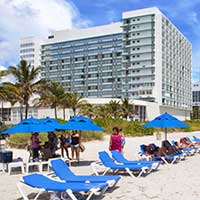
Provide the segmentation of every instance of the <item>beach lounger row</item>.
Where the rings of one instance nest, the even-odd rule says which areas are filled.
[[[22,196],[24,200],[28,200],[28,198],[24,191],[24,187],[30,187],[39,191],[33,200],[37,200],[41,193],[45,191],[48,192],[54,191],[59,193],[60,191],[61,199],[65,199],[66,195],[73,200],[77,200],[75,193],[80,193],[87,197],[85,199],[89,200],[93,195],[101,195],[106,191],[108,187],[113,187],[117,184],[121,177],[119,176],[77,176],[72,172],[67,164],[63,159],[58,158],[50,160],[50,166],[53,170],[54,176],[46,176],[42,174],[35,173],[23,176],[21,181],[17,185]]]
[[[60,196],[60,199],[66,199],[70,197],[73,200],[78,200],[77,193],[79,193],[84,196],[86,200],[88,200],[94,195],[100,195],[104,194],[107,189],[113,187],[117,184],[121,177],[117,175],[122,171],[134,178],[148,175],[151,172],[158,169],[162,161],[167,164],[172,164],[181,160],[183,155],[191,155],[193,151],[197,152],[197,149],[190,148],[184,150],[182,154],[178,154],[167,156],[157,156],[153,158],[155,160],[127,160],[120,152],[116,151],[111,151],[111,155],[105,151],[98,152],[99,159],[100,161],[91,163],[91,166],[96,176],[85,176],[75,175],[71,170],[65,160],[58,158],[49,160],[49,165],[53,172],[47,176],[43,174],[35,173],[26,175],[22,177],[20,182],[16,184],[24,200],[28,200],[28,198],[24,191],[24,187],[34,188],[38,190],[38,192],[34,199],[37,200],[41,193],[45,191],[48,192],[59,192]],[[102,170],[103,168],[103,172],[101,175],[98,171],[99,166]],[[192,137],[196,140],[194,141],[199,143],[200,139]],[[105,175],[111,171],[112,175]],[[141,146],[141,151],[143,151],[142,144]],[[155,161],[159,159],[160,161]],[[174,141],[171,142],[174,144]]]
[[[168,165],[176,163],[181,160],[183,160],[187,157],[185,156],[191,156],[195,154],[196,152],[200,152],[200,147],[196,147],[186,148],[181,150],[182,153],[178,154],[174,154],[167,156],[146,156],[145,154],[145,150],[144,145],[140,145],[140,155],[141,159],[146,160],[162,160],[163,162],[164,163]],[[188,141],[195,143],[199,143],[200,145],[200,138],[198,138],[195,136],[193,136],[193,141],[188,137],[187,136]],[[172,139],[171,144],[172,146],[176,146],[174,139],[173,141]]]
[[[147,175],[149,173],[153,170],[157,169],[160,163],[161,162],[156,162],[148,161],[144,162],[140,161],[130,161],[126,160],[120,152],[116,151],[112,151],[112,159],[110,156],[106,151],[103,151],[98,153],[100,162],[93,162],[91,165],[91,166],[93,170],[96,175],[100,175],[98,171],[98,167],[99,168],[103,169],[103,174],[101,175],[104,175],[110,172],[114,173],[115,174],[121,171],[123,171],[125,172],[133,178],[135,177],[139,177],[143,175]]]
[[[82,193],[85,195],[87,195],[86,200],[88,200],[94,195],[99,195],[104,193],[108,187],[108,184],[104,182],[92,183],[78,182],[80,183],[74,182],[72,182],[58,181],[51,178],[42,174],[33,173],[22,177],[20,182],[17,185],[20,192],[24,200],[28,200],[29,199],[25,193],[24,191],[24,187],[28,187],[33,188],[38,190],[38,192],[34,199],[35,200],[37,200],[41,194],[41,193],[45,191],[50,192],[54,191],[56,192],[60,192],[61,194],[61,199],[66,199],[66,194],[68,195],[67,198],[69,197],[73,200],[78,200],[74,193]]]

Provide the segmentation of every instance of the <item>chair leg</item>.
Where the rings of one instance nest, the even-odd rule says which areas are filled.
[[[133,178],[135,178],[135,177],[129,168],[126,168],[127,173]]]
[[[8,164],[8,173],[10,176],[11,172],[11,168]]]
[[[72,190],[68,190],[66,191],[69,196],[72,200],[78,200],[73,193]],[[62,197],[61,197],[62,199],[64,198]]]
[[[34,199],[35,200],[37,200],[40,195],[43,191],[44,190],[40,190]]]
[[[27,163],[26,168],[26,173],[29,173],[29,165]]]
[[[23,175],[25,173],[24,168],[24,164],[22,162],[21,169]]]
[[[24,184],[20,182],[19,183],[18,181],[17,186],[19,190],[21,195],[22,195],[23,199],[24,200],[30,200],[28,198],[25,194],[22,188],[22,187]]]
[[[43,171],[43,167],[42,162],[38,167],[39,172],[42,172]]]
[[[99,174],[96,168],[96,163],[95,162],[91,163],[91,165],[92,169],[96,176],[99,176]]]
[[[86,200],[90,200],[91,198],[94,194],[97,195],[101,195],[106,191],[108,187],[105,187],[104,189],[100,191],[100,189],[98,188],[94,188],[90,190],[90,193],[86,199]]]
[[[160,158],[164,161],[165,164],[170,165],[169,161],[168,163],[167,160],[163,157]]]
[[[141,177],[141,175],[146,173],[149,169],[148,167],[143,167],[141,171],[137,177]]]
[[[106,169],[103,174],[103,176],[107,174],[111,169],[110,168],[106,168]]]

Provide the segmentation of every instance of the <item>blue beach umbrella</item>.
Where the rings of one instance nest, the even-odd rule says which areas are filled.
[[[62,130],[62,124],[57,121],[56,119],[47,117],[47,118],[41,120],[43,124],[52,126],[53,127],[57,130]]]
[[[55,128],[53,126],[44,124],[41,123],[40,120],[38,120],[34,118],[28,118],[30,119],[22,120],[21,122],[14,126],[4,131],[3,130],[3,134],[9,134],[22,133],[26,133],[43,132],[51,132],[55,131]]]
[[[92,120],[86,117],[80,116],[76,117],[74,117],[69,120],[68,123],[63,124],[62,127],[63,130],[72,130],[89,131],[103,131],[104,129],[93,123]]]
[[[165,129],[165,140],[167,140],[167,128],[185,128],[190,127],[187,124],[179,120],[173,116],[167,113],[165,113],[157,117],[153,120],[143,125],[145,126],[142,127],[149,128],[161,128]]]

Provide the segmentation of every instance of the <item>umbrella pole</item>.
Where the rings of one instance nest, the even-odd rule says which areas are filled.
[[[165,128],[165,140],[167,140],[167,128]]]

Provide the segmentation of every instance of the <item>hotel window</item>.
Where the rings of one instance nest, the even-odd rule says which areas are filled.
[[[129,18],[128,20],[127,18],[126,23],[129,24],[130,22]]]

